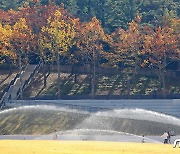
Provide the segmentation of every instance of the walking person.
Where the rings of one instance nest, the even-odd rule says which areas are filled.
[[[145,139],[143,134],[142,139],[142,143],[145,143]]]
[[[155,89],[153,92],[153,99],[156,99],[157,98],[157,94]]]
[[[163,135],[161,136],[164,140],[164,144],[167,144],[168,142],[168,133],[165,131]]]
[[[57,140],[58,138],[57,131],[55,129],[55,132],[53,136],[53,140]]]
[[[167,143],[171,144],[170,138],[171,140],[171,135],[169,131],[168,134]]]

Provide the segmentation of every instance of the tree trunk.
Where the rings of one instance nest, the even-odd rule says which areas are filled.
[[[46,65],[44,61],[43,62],[43,75],[44,83],[43,81],[44,85],[44,89],[45,88],[47,84],[46,79],[47,79],[46,76]]]
[[[162,86],[161,77],[160,71],[158,69],[158,77],[160,84],[158,87],[158,89],[161,89]]]
[[[163,91],[163,95],[165,99],[166,97],[166,92],[165,79],[165,75],[163,69],[161,73],[162,74],[161,77],[162,75],[162,79]]]
[[[91,97],[94,98],[94,76],[92,74],[91,79]]]
[[[163,70],[160,70],[159,68],[159,78],[161,85],[162,90],[163,88],[163,97],[166,98],[166,91],[165,80],[165,76]]]
[[[77,78],[76,69],[72,63],[72,67],[70,68],[72,68],[71,75],[74,75],[74,82],[77,83]]]
[[[59,57],[60,59],[59,54],[58,52],[57,59],[57,63],[58,77],[58,81],[57,79],[58,83],[57,86],[58,84],[58,100],[61,96],[61,92],[60,81],[61,83],[60,76],[60,64]]]
[[[20,79],[20,100],[24,99],[23,98],[22,91],[22,65],[21,61],[22,61],[21,55],[19,55],[19,65]]]
[[[130,80],[132,79],[128,78],[127,80],[128,92],[128,99],[130,95]]]
[[[9,72],[9,75],[12,74],[12,64],[10,60],[9,59],[7,60],[10,65],[10,68],[8,72]]]
[[[48,67],[46,63],[44,65],[43,75],[44,77],[44,89],[47,85],[47,79],[50,74],[51,71],[50,70],[49,64]]]
[[[95,53],[93,50],[93,64],[92,71],[92,75],[91,86],[92,84],[91,89],[91,94],[92,98],[94,98],[95,90],[95,81],[96,71],[95,64],[96,62],[95,57]]]
[[[75,72],[74,77],[74,82],[77,83],[77,74]]]
[[[138,63],[137,60],[135,60],[135,68],[134,68],[134,71],[132,77],[128,79],[127,84],[128,84],[128,96],[130,96],[130,85],[132,81],[135,79],[136,75],[138,73]],[[136,58],[137,59],[137,58]]]

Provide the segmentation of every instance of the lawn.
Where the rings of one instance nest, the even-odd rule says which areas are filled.
[[[104,76],[100,75],[96,77],[95,94],[95,95],[99,96],[100,95],[128,95],[127,77],[125,75],[121,74],[122,75],[118,75]],[[87,75],[86,74],[82,75],[77,75],[76,81],[75,83],[74,75],[71,75],[67,73],[61,73],[61,94],[66,96],[67,95],[85,95],[89,96],[91,94],[91,90],[90,81]],[[48,76],[47,81],[47,86],[43,88],[43,76],[40,74],[38,74],[29,87],[25,90],[24,94],[24,98],[43,97],[53,97],[57,96],[57,73],[52,73]],[[153,95],[153,92],[155,89],[158,95],[162,95],[162,88],[160,87],[160,83],[158,77],[156,76],[141,76],[139,75],[131,82],[130,87],[130,95]],[[171,78],[166,78],[166,90],[167,94],[179,94],[180,92],[180,84],[175,79]]]
[[[179,154],[180,152],[180,148],[173,148],[172,145],[157,144],[141,143],[134,143],[112,142],[107,142],[85,141],[49,141],[27,140],[1,140],[0,143],[0,153],[3,154],[55,154],[53,153],[62,154],[122,154],[143,154],[141,153],[148,154],[146,153],[153,154]]]

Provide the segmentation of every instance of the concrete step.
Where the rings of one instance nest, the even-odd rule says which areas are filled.
[[[17,78],[17,79],[14,84],[14,85],[11,86],[7,94],[7,99],[11,94],[11,99],[14,100],[12,99],[17,99],[17,93],[21,86],[23,86],[26,80],[28,80],[32,72],[35,70],[36,66],[37,65],[28,65],[26,68],[26,70],[22,72],[21,76],[20,74],[21,78],[21,84],[20,82],[20,78]]]
[[[29,73],[33,72],[37,65],[28,65],[26,69],[26,72],[31,72]]]

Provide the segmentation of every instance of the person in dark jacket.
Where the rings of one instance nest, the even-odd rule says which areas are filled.
[[[167,143],[171,144],[170,138],[171,140],[171,136],[170,132],[168,132]]]

